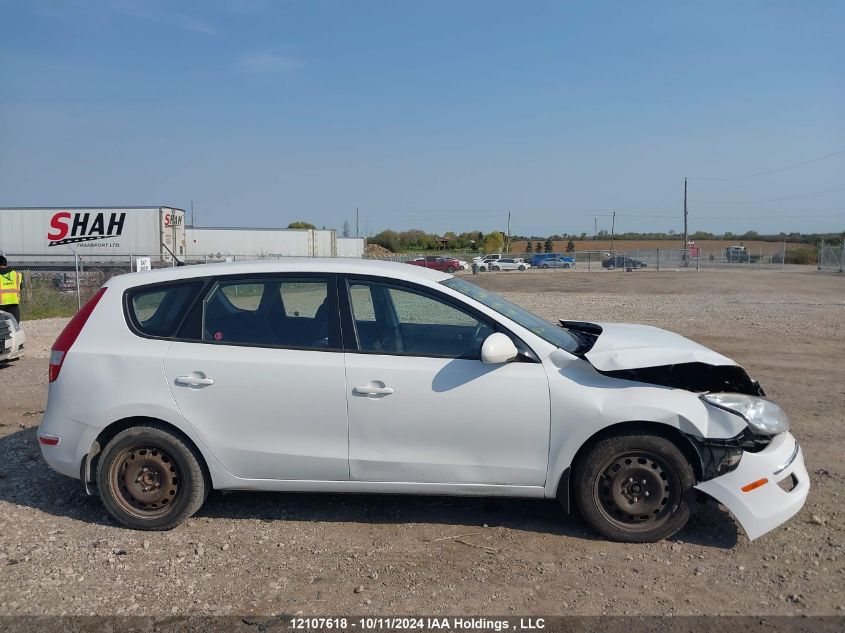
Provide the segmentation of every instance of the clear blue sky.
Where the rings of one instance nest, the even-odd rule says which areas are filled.
[[[421,228],[432,232],[501,229],[510,210],[514,234],[592,233],[594,216],[609,230],[609,211],[618,211],[617,230],[681,230],[682,177],[690,177],[690,230],[837,231],[845,230],[845,153],[768,175],[720,181],[694,179],[743,176],[804,162],[845,148],[845,3],[839,1],[689,2],[297,1],[0,0],[0,206],[167,204],[187,208],[194,199],[200,225],[280,226],[298,218],[338,228],[360,208],[362,230]]]

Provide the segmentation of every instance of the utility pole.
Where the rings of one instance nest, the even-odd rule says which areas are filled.
[[[356,238],[359,238],[359,210],[360,209],[356,208]]]
[[[510,252],[510,232],[511,218],[511,214],[512,213],[508,212],[507,229],[507,236],[505,252],[508,253]]]
[[[193,200],[190,201],[191,217],[191,226],[195,226],[194,205]]]
[[[684,268],[689,268],[689,247],[687,246],[687,242],[689,239],[689,235],[687,232],[687,180],[688,179],[684,178]]]
[[[614,210],[612,220],[612,226],[610,244],[610,248],[611,254],[613,251],[613,246],[615,227],[615,219],[616,213]]]
[[[598,241],[597,240],[597,219],[598,218],[594,217],[594,242]]]

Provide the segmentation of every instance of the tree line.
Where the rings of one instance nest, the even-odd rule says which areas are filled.
[[[379,245],[393,252],[441,250],[478,250],[489,253],[502,251],[507,240],[506,235],[500,231],[485,233],[481,231],[470,231],[461,233],[449,232],[442,235],[431,234],[419,229],[400,231],[386,229],[367,239],[369,243]],[[845,238],[845,231],[837,233],[802,233],[798,232],[771,234],[762,234],[752,230],[738,235],[729,231],[721,234],[702,231],[697,231],[689,235],[690,240],[753,240],[773,242],[788,242],[815,245],[822,241],[839,242]],[[610,231],[602,230],[593,236],[586,233],[574,234],[563,233],[547,236],[525,235],[511,235],[510,241],[527,241],[531,252],[552,252],[554,242],[567,241],[566,251],[571,252],[575,249],[574,240],[611,239]],[[615,234],[613,238],[617,240],[653,240],[682,241],[683,237],[674,231],[662,232],[628,232]]]

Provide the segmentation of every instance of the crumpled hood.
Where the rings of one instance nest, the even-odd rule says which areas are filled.
[[[673,332],[650,326],[619,323],[597,323],[603,330],[590,350],[584,356],[598,371],[613,371],[682,364],[687,363],[699,363],[715,366],[737,366],[734,361],[710,349]]]

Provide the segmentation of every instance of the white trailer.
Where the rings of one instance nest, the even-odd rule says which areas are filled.
[[[364,238],[348,237],[339,237],[336,239],[337,247],[337,257],[355,257],[359,258],[363,257],[364,251]]]
[[[181,260],[185,253],[185,233],[184,210],[171,207],[158,206],[154,207],[56,207],[0,208],[0,251],[14,256],[16,262],[66,261],[75,254],[82,256],[85,262],[104,262],[129,261],[130,256],[152,256],[161,261],[172,263],[172,255]]]
[[[337,241],[335,229],[295,229],[200,227],[188,226],[186,230],[187,257],[189,261],[212,261],[230,258],[266,258],[295,256],[308,257],[331,257],[337,255]]]

